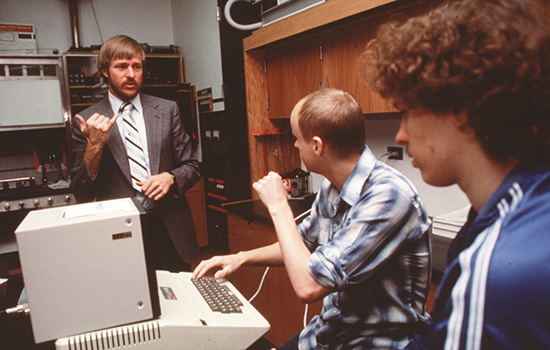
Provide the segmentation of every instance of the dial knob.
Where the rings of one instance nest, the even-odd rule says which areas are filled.
[[[40,203],[38,199],[34,199],[33,203],[35,207],[38,207]]]

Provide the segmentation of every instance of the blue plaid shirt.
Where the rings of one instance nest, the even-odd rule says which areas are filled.
[[[344,185],[341,192],[325,180],[313,204],[311,215],[299,225],[299,232],[312,254],[308,267],[310,273],[319,284],[335,290],[324,298],[321,314],[315,316],[300,334],[299,346],[300,350],[315,349],[397,349],[405,347],[414,333],[428,318],[425,307],[429,286],[430,268],[429,219],[414,187],[403,175],[376,159],[366,146],[354,170]]]

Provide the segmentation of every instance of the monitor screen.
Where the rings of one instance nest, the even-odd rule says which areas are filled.
[[[0,58],[0,95],[2,99],[0,111],[0,131],[6,130],[54,126],[63,126],[68,116],[64,101],[64,87],[62,63],[61,57],[44,57],[28,56],[30,57]]]

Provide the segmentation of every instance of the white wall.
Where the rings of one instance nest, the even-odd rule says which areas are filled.
[[[34,25],[37,38],[37,49],[48,50],[51,55],[52,49],[56,49],[60,52],[67,50],[71,45],[72,41],[71,37],[68,4],[66,0],[44,0],[40,1],[24,0],[2,0],[0,7],[0,22],[9,23],[21,23]]]
[[[141,43],[147,43],[151,45],[169,45],[174,43],[174,32],[172,26],[171,0],[157,0],[153,1],[145,0],[79,0],[78,5],[79,11],[80,39],[81,46],[101,45],[103,41],[116,34],[127,34]],[[0,17],[0,22],[33,24],[35,28],[38,50],[48,50],[56,49],[61,53],[67,51],[73,44],[70,22],[68,0],[2,0],[1,4]]]
[[[222,75],[221,53],[219,29],[217,18],[217,0],[172,0],[172,17],[174,32],[175,44],[180,47],[185,63],[186,80],[196,86],[198,90],[211,87],[214,99],[223,97],[222,86],[223,82]],[[224,110],[224,103],[214,103],[214,110]]]
[[[140,43],[146,43],[151,45],[166,46],[174,43],[174,33],[172,24],[170,0],[125,0],[78,0],[81,37],[82,46],[99,45],[108,38],[118,34],[124,34],[130,36]],[[66,4],[66,0],[61,1]]]

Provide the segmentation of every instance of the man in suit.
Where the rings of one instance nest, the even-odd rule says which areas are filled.
[[[102,45],[98,60],[98,70],[108,81],[109,93],[103,100],[77,115],[73,129],[73,148],[74,166],[71,173],[71,187],[78,201],[105,200],[126,197],[137,197],[147,212],[143,221],[147,248],[153,253],[152,262],[156,269],[181,270],[190,270],[190,265],[198,256],[199,250],[191,214],[185,194],[198,180],[200,175],[197,161],[193,155],[190,138],[184,131],[177,103],[141,93],[145,55],[141,45],[131,38],[123,35],[118,35],[109,39]]]

